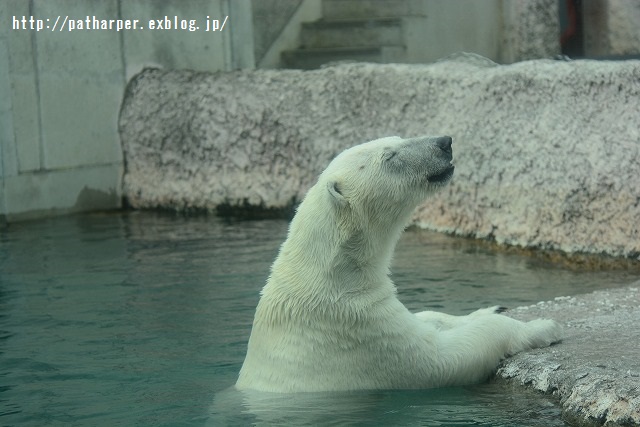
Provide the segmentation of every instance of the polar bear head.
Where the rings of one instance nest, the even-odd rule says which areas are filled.
[[[355,146],[343,152],[334,159],[320,177],[317,186],[324,190],[332,204],[332,209],[346,213],[359,223],[383,221],[389,226],[398,221],[403,221],[426,198],[449,182],[454,172],[452,161],[452,140],[449,136],[405,139],[396,136],[383,138]]]
[[[451,138],[447,136],[405,139],[393,136],[361,144],[344,151],[333,160],[319,179],[320,185],[325,185],[330,196],[338,206],[348,206],[364,218],[379,213],[382,208],[392,209],[405,208],[413,209],[429,195],[448,182],[453,174]]]
[[[431,194],[444,186],[453,176],[451,138],[447,136],[404,139],[399,137],[387,137],[358,145],[346,150],[333,159],[303,200],[291,224],[288,237],[274,266],[284,264],[288,269],[292,265],[312,267],[322,271],[333,270],[346,263],[350,264],[350,270],[366,270],[365,266],[373,267],[375,274],[385,274],[397,240],[409,220],[414,209]]]

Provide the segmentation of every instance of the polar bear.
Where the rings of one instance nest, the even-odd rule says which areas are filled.
[[[561,327],[552,320],[538,319],[526,323],[501,315],[499,307],[484,308],[463,317],[428,311],[412,314],[398,299],[388,269],[395,245],[416,207],[450,180],[453,174],[451,137],[412,138],[388,137],[355,146],[339,154],[329,165],[306,195],[290,225],[288,235],[275,261],[257,307],[246,356],[236,384],[236,389],[276,392],[296,392],[426,388],[469,384],[483,381],[494,371],[502,358],[527,349],[547,346],[561,339]]]

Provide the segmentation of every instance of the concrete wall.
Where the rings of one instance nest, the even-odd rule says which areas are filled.
[[[408,62],[413,63],[430,63],[457,52],[468,52],[481,55],[499,63],[507,64],[525,60],[551,58],[560,53],[560,29],[557,0],[483,0],[479,1],[459,0],[408,0],[410,15],[405,17],[405,40]]]
[[[584,56],[589,57],[611,57],[631,55],[636,57],[640,55],[640,3],[636,0],[591,0],[582,3],[582,11],[584,38]]]
[[[303,22],[312,22],[322,18],[322,7],[321,0],[302,0],[298,2],[293,0],[288,0],[288,6],[285,12],[291,15],[285,23],[278,20],[268,12],[266,2],[253,10],[254,16],[254,22],[255,40],[261,40],[259,47],[256,51],[256,67],[261,68],[282,68],[281,53],[286,50],[294,49],[300,46],[300,29]],[[263,3],[263,0],[252,0],[256,3]],[[281,0],[272,1],[279,4]],[[273,31],[274,27],[278,30]]]
[[[291,21],[296,11],[300,6],[303,0],[252,0],[252,5],[254,36],[254,52],[257,64],[259,63],[271,46],[278,38]]]
[[[253,36],[251,30],[251,5],[249,0],[192,0],[188,2],[105,0],[94,2],[75,0],[2,0],[0,8],[0,221],[23,219],[52,214],[119,207],[121,202],[122,152],[119,139],[117,121],[125,85],[129,78],[147,65],[172,69],[185,68],[208,71],[253,67]],[[71,18],[86,26],[86,16],[100,20],[120,19],[139,20],[137,30],[96,29],[68,31]],[[177,16],[179,23],[195,20],[200,30],[166,29],[165,16],[172,20]],[[211,27],[214,19],[229,17],[222,31],[206,31],[207,15]],[[150,31],[149,19],[162,19],[165,29]],[[36,31],[39,22],[43,28]],[[65,18],[69,19],[63,28]]]
[[[558,0],[502,0],[501,14],[502,18],[501,44],[498,62],[507,64],[525,60],[551,58],[561,53],[560,38],[560,24],[558,4]]]
[[[423,0],[415,3],[421,3],[422,12],[405,17],[405,38],[408,62],[415,63],[427,63],[435,61],[456,52],[471,52],[480,54],[495,61],[500,60],[500,51],[502,28],[501,0],[484,0],[480,2],[471,2],[463,0],[450,0],[445,2],[437,0]]]
[[[382,53],[380,58],[364,60],[378,62],[431,63],[454,53],[467,52],[479,54],[499,63],[511,63],[529,59],[550,58],[560,54],[560,26],[557,0],[323,0],[287,1],[283,14],[292,14],[289,20],[283,27],[282,22],[267,12],[273,0],[262,2],[254,0],[254,18],[256,46],[260,43],[260,49],[255,51],[260,59],[256,61],[258,68],[283,68],[286,62],[293,68],[315,68],[319,60],[313,55],[320,55],[329,62],[353,59],[339,49],[354,49],[364,47],[379,47],[374,40],[361,40],[354,37],[348,21],[395,17],[401,20],[402,41],[382,42],[383,50],[389,54]],[[302,46],[300,34],[302,23],[318,23],[316,30],[326,37],[333,37],[341,42],[321,43]],[[292,51],[294,56],[299,54],[303,59],[283,62],[279,56],[285,51]],[[327,47],[339,50],[334,58]],[[318,35],[310,39],[317,41],[324,36]],[[327,36],[328,32],[323,27],[330,27],[331,36]],[[279,32],[276,38],[274,27]],[[290,12],[297,5],[295,13]]]

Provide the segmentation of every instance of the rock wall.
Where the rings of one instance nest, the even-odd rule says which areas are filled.
[[[536,60],[501,67],[479,57],[463,55],[430,65],[370,64],[346,64],[312,71],[262,70],[209,74],[181,71],[145,70],[129,83],[120,115],[120,130],[126,162],[123,192],[131,205],[138,208],[204,209],[251,208],[281,212],[295,205],[334,155],[349,146],[383,136],[452,135],[457,168],[452,184],[418,209],[414,220],[423,227],[516,245],[636,257],[640,254],[640,61],[613,62]]]

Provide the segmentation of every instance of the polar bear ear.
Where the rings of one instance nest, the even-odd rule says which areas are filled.
[[[328,191],[333,201],[337,203],[341,206],[348,204],[347,200],[344,196],[342,192],[340,184],[336,181],[329,181],[327,185]]]

